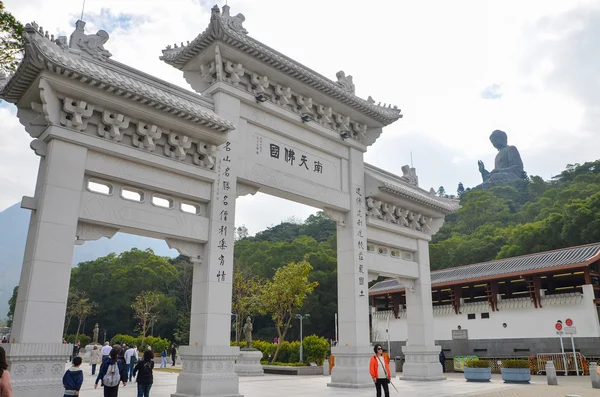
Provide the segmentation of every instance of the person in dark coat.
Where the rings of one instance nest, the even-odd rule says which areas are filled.
[[[83,361],[81,357],[77,356],[73,360],[71,368],[65,372],[62,380],[65,390],[64,397],[78,396],[81,387],[83,383],[83,372],[80,367]]]
[[[175,344],[172,344],[171,349],[172,366],[175,366],[176,360],[176,349]]]
[[[100,368],[94,387],[95,389],[98,387],[98,383],[102,380],[102,385],[104,388],[104,397],[118,397],[118,383],[114,386],[109,386],[105,385],[103,380],[109,369],[110,365],[116,364],[118,371],[120,380],[125,387],[128,379],[125,362],[118,358],[120,347],[114,347],[111,351],[108,359],[103,362]]]
[[[133,375],[136,379],[138,390],[138,397],[149,397],[149,393],[153,383],[153,379],[154,355],[152,351],[145,350],[142,360],[138,361],[133,371]]]
[[[446,359],[445,355],[443,351],[444,350],[441,350],[439,356],[439,360],[442,367],[443,373],[447,372],[446,371],[445,365]]]

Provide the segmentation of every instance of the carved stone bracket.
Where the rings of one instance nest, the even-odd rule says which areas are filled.
[[[36,153],[36,155],[43,157],[47,155],[47,143],[38,139],[34,139],[30,144],[30,148]]]
[[[98,134],[108,139],[118,142],[122,140],[124,135],[123,130],[129,127],[130,119],[123,115],[112,111],[104,110],[102,117],[102,122],[98,124]]]
[[[338,211],[330,208],[325,207],[323,210],[326,215],[329,219],[334,220],[338,226],[346,227],[346,215],[344,212]]]
[[[375,218],[404,227],[427,233],[432,231],[432,226],[433,218],[421,214],[415,211],[412,211],[398,207],[392,204],[383,202],[368,196],[366,204],[367,204],[367,216]]]
[[[204,244],[182,240],[170,238],[164,238],[169,248],[177,250],[180,254],[189,258],[192,263],[202,263],[202,261],[204,250]]]
[[[168,145],[164,146],[165,155],[181,160],[185,160],[186,156],[186,150],[191,148],[191,142],[188,136],[178,134],[171,132],[168,137]]]
[[[235,87],[237,87],[243,76],[244,76],[245,72],[244,68],[241,63],[234,63],[230,61],[225,61],[225,69],[227,82]]]
[[[216,162],[216,157],[215,155],[217,148],[215,145],[208,144],[204,144],[200,142],[197,145],[197,149],[193,156],[193,160],[194,164],[198,165],[205,168],[211,169],[215,166]]]
[[[237,186],[236,193],[236,197],[239,197],[244,196],[249,194],[252,195],[256,194],[258,192],[259,188],[254,186],[241,183],[238,183]]]
[[[74,129],[78,131],[82,131],[86,129],[88,123],[88,119],[92,116],[94,110],[94,106],[89,104],[84,101],[72,99],[73,98],[65,97],[63,104],[63,110],[61,113],[61,117],[60,121],[63,126]]]
[[[111,238],[117,233],[119,229],[110,227],[92,224],[81,222],[79,222],[77,228],[77,234],[76,232],[77,239],[75,242],[76,245],[83,245],[86,241],[90,241],[97,240],[103,237]]]
[[[161,128],[155,125],[149,125],[143,122],[139,122],[137,125],[137,131],[138,139],[134,141],[134,142],[137,147],[151,152],[155,150],[156,146],[156,141],[161,138],[163,132]]]

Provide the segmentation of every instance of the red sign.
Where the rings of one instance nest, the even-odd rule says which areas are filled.
[[[567,318],[565,322],[567,326],[571,327],[573,324],[573,323],[572,319],[568,318]]]
[[[557,331],[561,331],[563,327],[562,324],[557,322],[555,326],[555,327]]]

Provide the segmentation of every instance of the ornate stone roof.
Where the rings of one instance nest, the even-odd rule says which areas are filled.
[[[411,172],[405,172],[405,176],[399,177],[386,171],[365,163],[365,173],[378,181],[380,185],[379,190],[386,193],[408,199],[428,206],[448,214],[457,211],[460,207],[458,200],[440,197],[417,186],[418,180],[415,169],[410,169],[414,174],[414,178]]]
[[[111,54],[102,47],[108,39],[108,33],[100,31],[95,35],[84,35],[83,30],[84,22],[78,21],[76,30],[71,37],[71,43],[67,44],[66,36],[60,37],[55,40],[34,23],[25,26],[23,35],[25,43],[25,57],[15,73],[9,77],[0,78],[0,98],[16,104],[39,74],[44,70],[64,76],[128,99],[207,127],[222,132],[234,129],[234,124],[220,117],[210,109],[215,107],[212,102],[194,93],[175,87],[168,83],[109,59]]]
[[[521,274],[546,271],[554,269],[571,268],[586,266],[600,259],[600,242],[592,244],[567,248],[492,261],[445,269],[432,271],[431,276],[432,287],[450,284],[464,284],[470,282]],[[377,294],[395,292],[404,288],[396,279],[382,281],[370,287],[369,294]]]
[[[379,121],[384,125],[388,125],[402,117],[401,110],[394,107],[376,105],[372,99],[366,100],[360,98],[355,95],[351,76],[347,76],[342,72],[338,72],[338,82],[333,81],[308,68],[247,35],[247,31],[242,25],[246,18],[241,14],[234,16],[230,15],[228,6],[224,6],[222,15],[216,4],[212,9],[212,15],[208,28],[187,45],[167,47],[160,58],[166,63],[182,70],[188,62],[211,45],[214,41],[221,41],[283,72],[309,86]]]

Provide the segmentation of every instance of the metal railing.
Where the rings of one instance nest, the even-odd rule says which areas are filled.
[[[553,361],[557,373],[561,372],[565,375],[570,373],[584,375],[586,371],[587,365],[585,357],[580,353],[576,353],[575,358],[573,353],[541,353],[536,355],[537,363],[537,374],[545,374],[545,366],[547,361]]]

